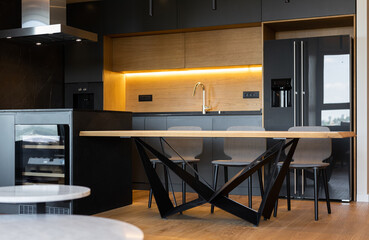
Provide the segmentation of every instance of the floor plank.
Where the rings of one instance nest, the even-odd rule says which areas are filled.
[[[133,195],[134,197],[132,205],[97,214],[96,216],[104,217],[124,221],[135,225],[142,229],[145,235],[145,239],[162,240],[183,240],[206,239],[212,240],[253,239],[257,240],[260,239],[297,239],[301,240],[306,239],[369,239],[369,203],[332,203],[332,215],[327,213],[325,202],[319,202],[319,221],[314,221],[314,207],[313,201],[301,200],[292,200],[292,211],[287,211],[286,206],[286,201],[282,199],[279,205],[278,216],[267,221],[261,220],[259,226],[257,227],[220,209],[216,209],[214,214],[210,214],[210,205],[206,204],[184,212],[185,213],[172,216],[167,219],[161,219],[154,201],[151,209],[147,208],[148,191],[141,191],[135,190]],[[230,198],[247,205],[247,196],[237,196],[235,195]],[[258,207],[260,203],[260,198],[254,197],[254,206]],[[189,194],[188,200],[196,198],[196,194]],[[180,193],[175,196],[180,200]]]

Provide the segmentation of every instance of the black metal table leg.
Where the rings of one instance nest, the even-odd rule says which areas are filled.
[[[283,182],[289,168],[290,163],[298,142],[298,138],[286,143],[281,141],[261,155],[224,184],[219,190],[215,191],[212,187],[205,184],[195,177],[190,174],[139,138],[134,138],[140,157],[142,161],[151,186],[153,190],[154,195],[161,217],[166,217],[203,204],[207,202],[212,204],[230,213],[254,224],[258,226],[261,215],[269,219],[273,209]],[[263,167],[264,165],[274,161],[273,173],[267,186],[261,203],[258,211],[240,204],[226,197],[231,191],[257,171]],[[152,167],[146,151],[149,151],[163,163],[167,167],[191,187],[199,196],[199,198],[190,202],[174,207],[156,173]],[[276,175],[276,171],[277,164],[280,159],[281,153],[289,146],[291,146],[286,158],[283,162],[281,169]]]

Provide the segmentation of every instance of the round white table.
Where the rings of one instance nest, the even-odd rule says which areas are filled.
[[[0,215],[0,233],[1,239],[14,240],[21,240],[25,239],[30,240],[52,240],[56,239],[61,240],[80,240],[84,239],[93,240],[100,240],[104,239],[115,240],[136,240],[143,239],[143,232],[135,226],[124,222],[110,219],[97,217],[76,215]]]
[[[69,185],[22,185],[14,186],[0,187],[0,203],[37,203],[37,213],[45,213],[45,203],[48,202],[63,201],[76,199],[85,197],[90,195],[90,189],[86,187]]]

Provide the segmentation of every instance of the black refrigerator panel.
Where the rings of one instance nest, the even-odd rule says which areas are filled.
[[[295,81],[296,75],[300,73],[295,63],[297,57],[299,57],[299,47],[294,40],[288,40],[282,40],[264,41],[264,62],[263,66],[264,70],[264,125],[266,130],[274,131],[281,130],[289,130],[287,129],[301,120],[296,118],[300,115],[295,112],[297,111],[296,107],[297,103],[294,94],[296,88],[297,90],[299,83]]]
[[[264,126],[268,131],[287,130],[293,126],[328,126],[331,131],[352,131],[352,73],[351,38],[347,35],[343,36],[334,36],[298,39],[272,40],[264,42],[264,62],[263,66],[264,76]],[[352,200],[352,179],[351,175],[352,143],[350,139],[332,139],[332,156],[327,160],[330,164],[328,171],[330,194],[332,200]],[[313,188],[312,173],[306,170],[304,174],[297,170],[296,178],[291,173],[292,192],[294,198],[301,198],[308,199],[313,198]],[[280,195],[285,195],[285,188],[283,188]],[[269,140],[268,145],[273,144],[274,140]],[[323,190],[319,196],[325,197]]]
[[[351,77],[352,73],[351,68],[351,41],[349,35],[344,36],[334,36],[304,39],[298,41],[300,45],[301,53],[298,65],[301,74],[297,79],[302,87],[298,89],[297,96],[298,96],[300,105],[298,107],[301,121],[298,126],[318,126],[322,125],[330,127],[331,131],[350,131],[351,105]]]

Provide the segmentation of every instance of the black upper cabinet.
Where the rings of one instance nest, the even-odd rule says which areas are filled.
[[[101,35],[102,29],[102,25],[101,2],[97,1],[91,2],[69,4],[67,6],[67,25],[88,31],[94,32],[99,34],[99,42],[85,42],[87,41],[71,43],[65,45],[65,83],[92,82],[102,82],[103,60],[103,43]]]
[[[354,14],[356,11],[356,0],[262,0],[262,21],[268,21],[290,19],[306,18],[315,17],[328,16],[350,14]]]
[[[261,22],[261,0],[178,0],[179,28],[186,28],[201,27],[222,25],[246,23]]]
[[[119,0],[121,1],[113,0],[104,0],[104,12],[105,16],[104,27],[104,34],[114,34],[138,32],[153,31],[176,29],[177,27],[177,0]]]

